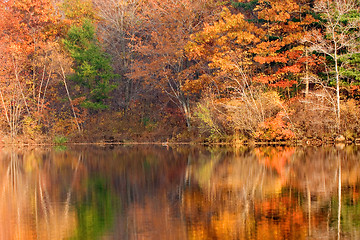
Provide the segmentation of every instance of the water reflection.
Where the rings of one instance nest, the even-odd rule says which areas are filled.
[[[112,149],[96,147],[70,148],[66,150],[43,149],[39,150],[1,150],[0,155],[0,239],[360,239],[360,201],[359,197],[360,177],[360,152],[356,146],[315,148],[271,147],[227,149],[223,148],[211,149],[187,147],[168,149],[162,147],[140,146],[127,147],[119,146]]]
[[[192,239],[317,239],[321,238],[330,239],[359,239],[360,207],[358,198],[360,169],[358,151],[350,147],[343,150],[338,150],[332,147],[326,148],[315,148],[265,147],[255,149],[250,152],[242,152],[228,156],[224,156],[221,161],[216,160],[217,164],[212,165],[212,174],[206,175],[209,183],[205,185],[201,171],[210,161],[204,163],[200,161],[192,167],[198,170],[193,172],[194,178],[199,178],[196,190],[192,188],[186,189],[189,193],[184,195],[187,214],[191,219],[190,230]]]

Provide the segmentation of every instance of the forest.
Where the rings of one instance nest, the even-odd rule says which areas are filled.
[[[344,139],[352,142],[360,139],[360,0],[240,0],[236,1],[200,0],[0,0],[0,138],[3,143],[14,142],[129,142],[133,141],[152,142],[224,142],[243,143],[251,141],[272,142],[310,139],[317,141]]]

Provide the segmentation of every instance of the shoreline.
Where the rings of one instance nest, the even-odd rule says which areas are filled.
[[[40,143],[20,143],[22,142],[14,143],[0,143],[0,147],[6,147],[10,146],[15,147],[41,147],[64,146],[102,146],[115,146],[138,145],[150,145],[168,147],[180,145],[185,146],[185,145],[192,146],[231,146],[235,147],[248,146],[302,146],[306,147],[307,146],[314,147],[334,145],[342,144],[347,145],[360,145],[360,140],[352,141],[319,141],[313,142],[308,140],[306,141],[299,140],[297,141],[272,141],[268,142],[262,141],[240,142],[221,142],[217,143],[195,142],[162,142],[158,141],[150,142],[149,141],[143,142],[139,141],[119,142],[77,142],[55,143],[46,142]]]

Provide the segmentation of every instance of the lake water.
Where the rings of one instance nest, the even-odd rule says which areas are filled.
[[[318,148],[304,147],[211,148],[183,146],[175,147],[149,146],[126,146],[104,147],[87,146],[83,147],[60,147],[52,149],[1,149],[0,157],[0,239],[182,239],[316,239],[360,239],[360,149],[356,146],[333,146]]]

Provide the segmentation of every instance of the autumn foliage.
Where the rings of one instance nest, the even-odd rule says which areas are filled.
[[[94,140],[109,135],[117,140],[146,138],[159,139],[226,141],[233,139],[252,139],[264,141],[279,141],[307,137],[333,137],[339,134],[347,135],[354,139],[358,138],[358,132],[354,130],[359,114],[355,107],[359,105],[358,83],[359,17],[359,4],[355,1],[260,0],[256,1],[221,2],[213,0],[189,1],[129,0],[115,6],[111,1],[66,0],[62,3],[50,0],[0,1],[0,64],[0,99],[2,136],[14,138],[23,135],[34,139],[39,136],[70,135],[79,139],[92,135]],[[344,11],[339,11],[341,18],[330,11],[347,7]],[[329,38],[330,22],[334,28],[333,38]],[[100,129],[96,132],[97,124],[106,125]],[[325,116],[318,119],[306,116]],[[314,120],[319,131],[314,131]]]

